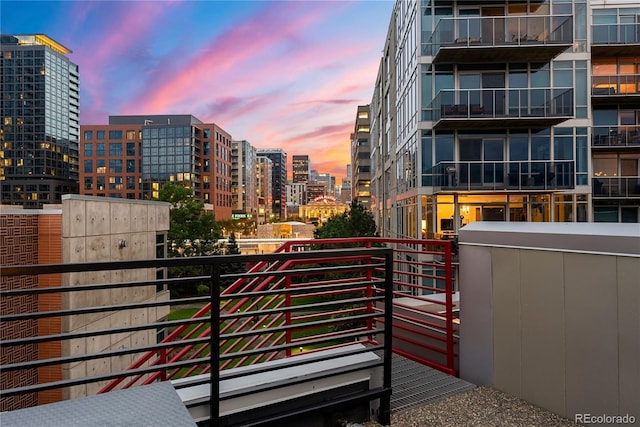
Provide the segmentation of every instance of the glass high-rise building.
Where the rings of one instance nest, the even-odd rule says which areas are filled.
[[[78,149],[80,129],[79,120],[79,68],[67,56],[72,51],[44,34],[24,35],[6,35],[1,35],[1,53],[0,80],[2,99],[0,106],[2,125],[0,133],[0,193],[3,204],[21,205],[27,208],[38,208],[44,203],[60,202],[62,194],[78,193]]]

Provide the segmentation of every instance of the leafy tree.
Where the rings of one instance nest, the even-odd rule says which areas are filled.
[[[220,253],[217,242],[222,236],[221,228],[212,214],[204,212],[204,202],[196,200],[193,196],[191,189],[171,183],[166,183],[159,192],[159,200],[171,203],[172,207],[170,211],[170,228],[168,232],[169,256],[198,256],[211,255]]]
[[[243,263],[226,263],[221,266],[221,273],[224,275],[234,275],[240,273],[244,273],[246,269]],[[237,243],[235,233],[231,233],[226,246],[225,255],[237,255],[242,254]],[[222,282],[222,286],[226,287],[233,283],[236,279],[234,276],[229,278],[224,278]]]
[[[325,224],[319,227],[314,230],[314,237],[318,239],[333,238],[358,237],[375,237],[379,236],[375,222],[372,213],[362,205],[353,200],[349,210],[329,218]]]
[[[168,252],[168,257],[204,256],[222,254],[217,242],[222,236],[221,227],[217,224],[213,215],[204,211],[204,202],[194,199],[191,189],[170,183],[166,183],[160,190],[158,199],[171,203],[170,216],[170,227],[167,234]],[[191,266],[189,267],[173,267],[168,270],[169,277],[186,277],[207,274],[203,266]],[[173,297],[195,295],[205,292],[204,286],[208,288],[204,283],[172,287],[171,292]]]

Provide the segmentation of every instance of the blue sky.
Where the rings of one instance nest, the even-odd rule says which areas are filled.
[[[353,130],[357,105],[369,104],[393,6],[393,0],[363,1],[187,1],[175,0],[131,1],[1,1],[0,24],[4,34],[44,33],[74,51],[68,57],[80,66],[81,84],[81,124],[106,124],[110,115],[133,114],[192,114],[206,122],[215,122],[237,139],[245,139],[260,148],[283,148],[291,158],[293,154],[310,154],[313,169],[343,177],[349,158],[349,135]]]

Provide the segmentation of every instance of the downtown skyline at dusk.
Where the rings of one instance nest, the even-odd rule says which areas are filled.
[[[289,154],[310,154],[313,168],[341,179],[346,174],[345,165],[349,163],[349,136],[353,129],[357,106],[370,103],[393,1],[163,1],[127,1],[3,1],[0,25],[4,34],[46,34],[73,51],[68,57],[80,66],[81,91],[80,120],[81,125],[106,124],[110,115],[192,114],[204,122],[215,122],[237,139],[245,139],[259,148],[281,148]]]

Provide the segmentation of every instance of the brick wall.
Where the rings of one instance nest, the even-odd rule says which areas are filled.
[[[22,265],[38,263],[38,215],[29,214],[11,215],[1,214],[0,219],[0,265]],[[0,339],[4,340],[38,336],[38,324],[34,319],[14,322],[0,322]],[[0,314],[5,315],[16,314],[24,312],[34,312],[38,310],[38,300],[36,296],[28,295],[2,298],[0,302]],[[37,345],[26,345],[0,348],[0,365],[12,363],[25,362],[37,359]],[[38,384],[38,373],[36,369],[0,372],[0,380],[3,389]],[[36,393],[32,393],[13,397],[0,397],[0,412],[38,405],[38,401]],[[38,278],[34,276],[1,278],[0,287],[3,290],[34,288],[38,286]]]

